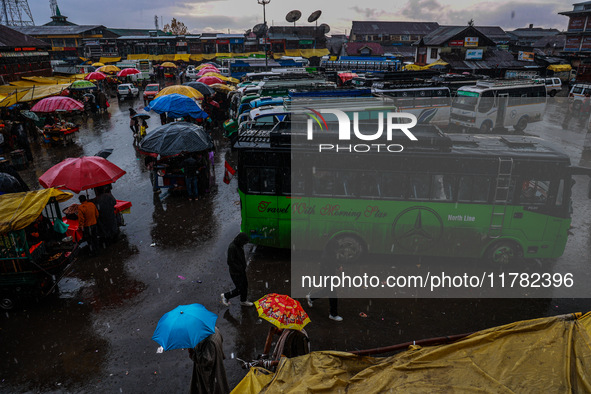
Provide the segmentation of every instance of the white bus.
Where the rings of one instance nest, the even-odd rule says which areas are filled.
[[[474,128],[486,134],[496,128],[513,127],[517,132],[525,129],[529,123],[542,120],[546,105],[546,90],[544,84],[522,80],[520,81],[492,81],[488,82],[480,81],[475,86],[465,86],[460,88],[452,104],[450,124],[465,128]]]
[[[451,106],[451,98],[450,89],[446,87],[415,87],[411,88],[372,88],[372,94],[379,96],[385,96],[392,99],[392,103],[402,112],[411,113],[417,117],[418,124],[431,124],[444,127],[449,125]]]
[[[153,73],[152,62],[147,59],[139,59],[137,60],[126,60],[115,63],[117,64],[115,65],[121,69],[128,68],[135,68],[139,70],[140,74],[131,75],[130,77],[133,82],[140,81],[146,79],[150,79]]]

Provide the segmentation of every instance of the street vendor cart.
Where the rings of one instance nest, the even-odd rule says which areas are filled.
[[[61,220],[61,212],[58,204],[71,198],[72,194],[51,188],[44,190],[0,195],[0,307],[4,309],[12,309],[17,301],[25,297],[43,297],[51,292],[77,256],[77,243],[65,235],[67,227]]]

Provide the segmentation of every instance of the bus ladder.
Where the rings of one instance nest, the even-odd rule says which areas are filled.
[[[512,158],[507,159],[499,158],[499,163],[496,181],[496,185],[488,234],[490,238],[498,238],[501,236],[504,224],[507,207],[510,197],[510,186],[514,162]]]

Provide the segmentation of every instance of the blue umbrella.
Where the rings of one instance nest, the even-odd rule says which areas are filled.
[[[167,113],[168,116],[174,118],[179,118],[189,116],[195,119],[201,118],[206,119],[208,116],[194,100],[186,96],[176,93],[159,97],[153,100],[145,109],[147,112],[151,110],[159,114],[163,113]]]
[[[209,311],[202,304],[192,304],[190,305],[182,305],[163,315],[159,322],[152,338],[156,342],[163,347],[164,351],[175,349],[193,348],[204,339],[215,332],[215,324],[217,319],[217,315]]]

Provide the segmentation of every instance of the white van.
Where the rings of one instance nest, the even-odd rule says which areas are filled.
[[[559,92],[562,90],[562,81],[557,77],[548,77],[550,78],[534,79],[534,81],[540,83],[544,83],[546,88],[546,92],[548,96],[553,97]]]

